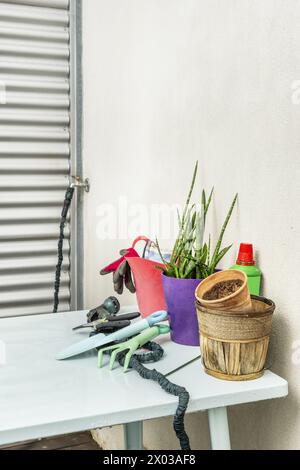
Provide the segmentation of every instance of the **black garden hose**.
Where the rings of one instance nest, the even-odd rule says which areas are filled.
[[[190,450],[189,438],[185,430],[184,423],[185,414],[188,406],[190,396],[186,389],[171,382],[161,373],[154,369],[151,370],[143,366],[143,363],[154,363],[159,361],[162,357],[164,353],[163,348],[158,344],[154,342],[149,342],[143,347],[150,352],[140,354],[136,354],[131,357],[129,367],[137,371],[140,376],[145,379],[154,381],[158,383],[162,389],[168,393],[178,397],[179,399],[178,405],[174,416],[173,427],[180,444],[182,450]],[[63,258],[63,253],[64,231],[68,214],[74,194],[74,187],[70,187],[66,192],[64,203],[61,216],[60,230],[58,246],[58,262],[56,268],[54,294],[54,304],[53,313],[57,313],[59,304],[59,296],[61,273]],[[125,358],[127,351],[123,351],[116,356],[121,366],[124,366]]]
[[[143,363],[158,362],[163,356],[164,352],[161,346],[154,342],[149,342],[143,347],[150,352],[133,355],[128,366],[137,371],[140,376],[145,379],[157,382],[164,391],[179,398],[178,406],[174,415],[173,428],[180,443],[181,449],[186,451],[191,450],[190,447],[189,438],[185,430],[184,423],[185,414],[188,406],[190,396],[186,389],[171,382],[161,373],[154,369],[151,370],[143,366]],[[125,358],[127,351],[125,351],[118,354],[117,359],[122,367],[124,364]]]
[[[63,260],[63,251],[64,233],[67,217],[74,193],[74,187],[69,187],[66,192],[61,217],[59,238],[58,245],[58,262],[56,268],[55,280],[54,291],[54,302],[53,313],[57,313],[59,304],[59,292],[60,288],[61,272]]]

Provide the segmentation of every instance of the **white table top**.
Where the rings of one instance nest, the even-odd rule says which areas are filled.
[[[38,438],[86,430],[166,416],[173,415],[177,405],[177,398],[167,394],[156,384],[142,379],[133,371],[124,374],[119,366],[110,372],[107,367],[97,369],[97,353],[93,351],[76,358],[60,362],[55,360],[55,354],[68,345],[83,338],[87,333],[74,333],[71,328],[85,321],[86,312],[69,312],[64,314],[35,316],[0,320],[0,340],[6,344],[6,364],[0,367],[0,445]],[[287,381],[268,371],[260,379],[247,382],[231,382],[221,381],[206,375],[199,360],[174,373],[169,377],[173,382],[186,387],[191,397],[188,411],[192,412],[286,396],[288,392]],[[187,362],[189,357],[198,355],[198,348],[185,348],[169,342],[166,337],[163,341],[167,357],[154,367],[163,371],[173,370],[182,363],[177,359],[182,356]]]

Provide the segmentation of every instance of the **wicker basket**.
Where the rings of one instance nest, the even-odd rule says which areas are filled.
[[[252,296],[252,312],[241,312],[211,311],[201,306],[197,300],[196,304],[198,317],[201,349],[203,364],[206,372],[211,375],[218,378],[228,380],[248,380],[255,379],[263,375],[271,330],[273,314],[275,309],[275,304],[270,300],[260,297]]]

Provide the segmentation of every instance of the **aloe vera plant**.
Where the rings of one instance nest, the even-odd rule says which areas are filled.
[[[208,242],[205,242],[205,233],[207,214],[211,204],[214,192],[214,189],[211,190],[208,197],[204,189],[202,193],[200,204],[192,204],[191,201],[196,181],[198,170],[198,161],[194,170],[192,181],[182,215],[178,214],[179,230],[172,252],[169,263],[163,258],[158,241],[156,240],[157,247],[164,266],[161,268],[166,276],[184,279],[204,279],[214,273],[219,263],[233,245],[222,248],[222,244],[225,232],[236,204],[238,195],[236,194],[232,203],[220,232],[215,248],[212,251],[211,242],[211,236],[209,235]]]

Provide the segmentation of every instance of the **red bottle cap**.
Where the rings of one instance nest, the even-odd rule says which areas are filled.
[[[255,264],[253,253],[253,245],[251,244],[241,243],[240,246],[237,262],[238,265],[243,265],[254,266]]]

